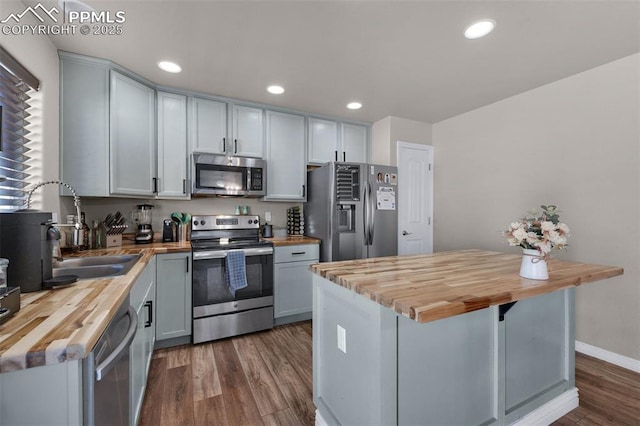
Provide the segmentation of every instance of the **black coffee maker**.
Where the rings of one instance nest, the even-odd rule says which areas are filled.
[[[52,257],[54,240],[50,239],[48,230],[52,227],[52,213],[32,210],[7,213],[0,213],[0,257],[9,259],[9,268],[7,274],[7,282],[9,287],[20,287],[22,293],[38,291],[43,289],[43,282],[52,278]]]

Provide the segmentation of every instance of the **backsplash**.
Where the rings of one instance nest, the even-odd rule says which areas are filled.
[[[259,215],[261,224],[265,223],[264,216],[266,211],[271,212],[272,218],[270,222],[276,228],[286,228],[287,216],[287,209],[293,206],[301,206],[302,203],[263,202],[253,198],[221,198],[213,197],[195,198],[191,200],[162,200],[127,198],[97,198],[81,197],[81,209],[85,212],[87,225],[91,226],[91,220],[103,221],[108,213],[114,213],[119,210],[127,219],[128,228],[127,232],[133,232],[137,229],[132,224],[131,213],[138,204],[146,203],[154,206],[152,213],[153,221],[152,226],[155,232],[161,232],[163,219],[169,219],[172,212],[187,212],[193,215],[202,214],[234,214],[236,206],[249,206],[249,214]],[[75,213],[71,197],[60,197],[61,210],[59,220],[63,222],[67,214]]]

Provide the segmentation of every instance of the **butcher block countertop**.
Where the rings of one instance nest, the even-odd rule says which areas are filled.
[[[623,268],[565,261],[553,259],[549,261],[549,279],[543,281],[527,279],[518,276],[522,255],[476,250],[463,250],[422,255],[398,256],[314,264],[310,266],[311,271],[341,286],[351,290],[420,323],[428,322],[511,302],[624,274]]]
[[[271,241],[275,247],[282,246],[286,246],[302,244],[319,244],[321,240],[316,238],[311,237],[294,235],[289,236],[268,238],[262,238],[266,241]]]
[[[21,310],[0,326],[0,373],[2,373],[85,358],[91,350],[137,279],[154,254],[185,252],[191,251],[190,242],[185,243],[156,243],[141,245],[123,243],[123,247],[85,251],[65,257],[105,255],[136,254],[142,253],[141,257],[126,275],[110,278],[79,280],[76,284],[56,289],[21,294]]]

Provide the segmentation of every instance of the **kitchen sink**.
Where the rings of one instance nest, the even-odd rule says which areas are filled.
[[[136,255],[93,256],[87,257],[66,259],[53,265],[53,278],[57,277],[70,275],[74,275],[81,279],[101,278],[117,276],[126,274],[133,266],[141,256],[141,254]]]

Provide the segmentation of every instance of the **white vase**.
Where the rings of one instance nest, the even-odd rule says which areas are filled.
[[[538,251],[533,249],[523,249],[523,254],[520,271],[519,275],[524,278],[539,280],[548,280],[548,273],[547,264],[543,257],[541,257]]]

